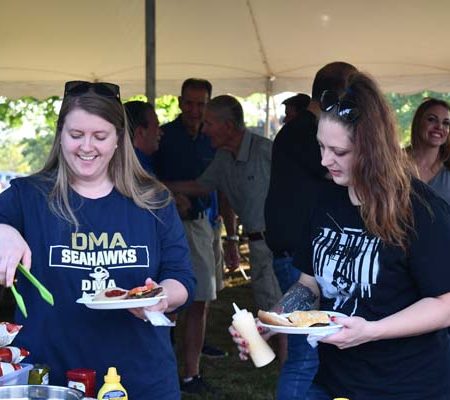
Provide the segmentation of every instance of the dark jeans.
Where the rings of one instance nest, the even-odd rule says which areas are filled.
[[[316,384],[312,384],[309,390],[303,400],[332,400],[332,398],[323,388]]]
[[[313,348],[307,343],[305,335],[288,335],[288,357],[282,368],[278,381],[277,392],[277,400],[304,400],[306,393],[310,391],[312,381],[316,374],[319,364],[317,350]],[[282,258],[274,258],[273,265],[274,271],[280,285],[282,292],[285,293],[299,278],[301,272],[292,265],[292,258],[288,257]],[[321,398],[316,399],[321,400]]]
[[[276,258],[274,256],[273,263],[273,269],[279,283],[281,290],[283,294],[300,278],[301,271],[293,266],[292,261],[293,261],[292,257],[288,257]]]

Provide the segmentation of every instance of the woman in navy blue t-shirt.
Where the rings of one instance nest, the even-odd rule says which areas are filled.
[[[55,304],[53,308],[42,301],[37,292],[21,274],[16,274],[18,291],[23,295],[28,311],[27,320],[18,312],[15,321],[24,325],[14,344],[30,349],[32,363],[44,363],[50,365],[50,383],[66,386],[65,371],[75,368],[91,368],[97,371],[97,390],[109,366],[116,366],[131,399],[154,397],[160,399],[174,400],[180,398],[176,361],[170,341],[169,327],[156,327],[147,321],[146,311],[170,312],[191,301],[195,284],[183,228],[168,190],[140,167],[129,137],[124,109],[120,100],[119,87],[112,83],[67,82],[57,125],[56,135],[50,155],[42,171],[29,177],[14,180],[10,188],[0,195],[0,285],[12,286],[18,262],[22,262],[53,293]],[[123,310],[93,310],[75,302],[78,298],[94,294],[111,287],[132,288],[151,281],[159,283],[167,297],[152,307]]]

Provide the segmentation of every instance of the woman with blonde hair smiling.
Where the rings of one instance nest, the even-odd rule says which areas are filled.
[[[146,320],[152,311],[170,312],[192,300],[195,284],[182,225],[168,190],[142,169],[135,155],[128,131],[124,108],[120,100],[119,87],[113,83],[66,82],[64,97],[59,115],[55,137],[49,158],[42,171],[29,177],[14,180],[10,188],[0,195],[0,285],[11,286],[19,261],[30,270],[54,295],[55,307],[46,306],[30,283],[18,275],[17,288],[22,294],[28,307],[28,319],[16,312],[16,322],[25,325],[15,344],[31,350],[30,363],[47,363],[51,369],[50,384],[66,386],[66,370],[80,367],[94,369],[97,374],[97,390],[102,383],[102,377],[110,366],[116,366],[131,399],[148,398],[148,392],[157,399],[174,400],[180,398],[176,360],[170,340],[169,327],[154,326]],[[78,298],[94,295],[106,288],[117,287],[129,289],[153,282],[159,283],[166,297],[154,306],[108,310],[92,310],[76,302]]]

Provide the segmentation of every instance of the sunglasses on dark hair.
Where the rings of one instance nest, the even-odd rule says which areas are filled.
[[[106,82],[99,82],[77,81],[68,81],[65,85],[64,96],[70,95],[71,96],[79,96],[86,93],[91,90],[98,95],[108,97],[113,97],[120,101],[120,89],[118,85]]]
[[[322,111],[329,112],[335,109],[338,116],[345,122],[352,123],[356,121],[360,115],[360,113],[356,103],[353,101],[346,99],[345,98],[341,100],[337,92],[329,90],[325,90],[321,96],[320,103],[320,107]]]

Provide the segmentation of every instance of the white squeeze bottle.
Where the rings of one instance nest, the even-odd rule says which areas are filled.
[[[117,373],[117,371],[115,367],[108,368],[108,373],[104,377],[104,382],[105,382],[98,393],[97,398],[99,400],[128,400],[128,396],[126,391],[124,387],[120,383],[121,377]]]
[[[272,349],[263,338],[262,338],[257,329],[254,318],[252,313],[247,311],[246,309],[240,310],[234,302],[233,305],[235,312],[232,318],[233,318],[232,325],[247,342],[249,346],[249,354],[255,366],[259,368],[269,364],[275,358],[275,354]]]

